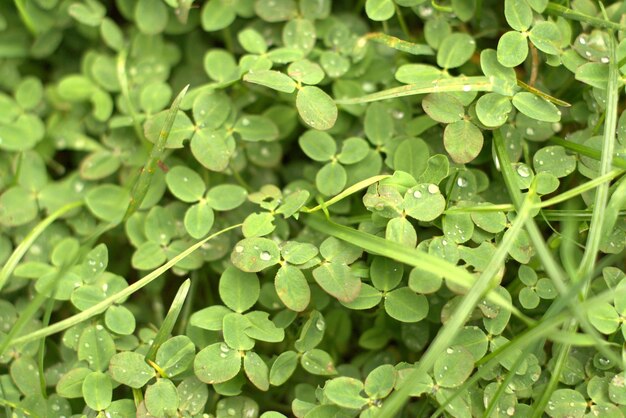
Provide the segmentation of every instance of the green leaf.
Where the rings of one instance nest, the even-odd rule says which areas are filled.
[[[255,238],[247,238],[238,242],[235,246],[231,256],[231,260],[236,267],[245,272],[258,272],[278,263],[280,259],[280,251],[277,244],[272,240],[265,238],[253,237]]]
[[[223,0],[209,0],[203,7],[201,13],[201,25],[204,30],[210,32],[219,30],[229,26],[235,19],[236,15],[235,11],[231,4]]]
[[[466,348],[459,346],[454,346],[448,348],[436,358],[433,368],[434,376],[437,384],[443,387],[452,388],[460,386],[471,374],[474,368],[474,360],[472,355]]]
[[[135,329],[135,318],[131,311],[126,308],[127,307],[113,305],[108,308],[104,317],[105,324],[108,329],[119,335],[129,335],[133,333]]]
[[[341,302],[342,305],[347,307],[353,310],[363,310],[372,308],[380,303],[382,296],[382,292],[378,290],[372,286],[366,283],[362,283],[361,288],[359,294],[355,300],[348,302]],[[399,217],[394,219],[400,219]]]
[[[339,377],[327,381],[324,387],[324,395],[332,402],[342,407],[352,409],[359,409],[367,404],[368,400],[360,395],[361,392],[364,388],[363,383],[359,380],[348,377]]]
[[[165,28],[168,22],[168,10],[166,5],[162,2],[154,2],[150,0],[138,0],[135,9],[134,17],[137,26],[141,32],[150,35],[155,35],[162,32]]]
[[[337,156],[339,162],[347,165],[354,164],[359,162],[366,158],[370,150],[369,144],[364,139],[356,137],[351,137],[346,139],[342,143],[341,152]]]
[[[269,118],[257,115],[245,115],[238,119],[233,129],[235,133],[236,131],[244,140],[252,142],[265,141],[272,141],[277,139],[279,134],[278,128],[274,122]]]
[[[105,221],[115,223],[121,221],[130,202],[130,193],[122,187],[111,184],[105,184],[94,187],[86,194],[85,198],[86,204],[89,209],[96,217]]]
[[[213,331],[220,331],[222,328],[223,319],[225,315],[231,312],[231,310],[222,305],[213,305],[196,312],[190,316],[190,324],[196,327]]]
[[[395,261],[385,257],[375,257],[370,266],[370,278],[374,286],[379,290],[386,292],[393,289],[398,286],[402,278],[404,271],[403,265]]]
[[[217,129],[223,125],[232,111],[232,104],[230,98],[223,93],[212,91],[206,91],[201,93],[194,99],[192,108],[194,121],[199,129],[211,131]]]
[[[108,375],[99,371],[95,371],[85,376],[82,386],[82,391],[85,403],[92,409],[96,411],[100,411],[106,409],[111,404],[112,398],[112,384]]]
[[[330,196],[340,193],[345,187],[347,180],[347,173],[343,166],[335,161],[333,161],[324,165],[318,172],[316,176],[316,185],[319,191],[325,195]]]
[[[389,316],[401,322],[418,322],[425,318],[429,310],[428,302],[425,296],[417,294],[407,287],[402,287],[386,294],[384,304],[385,310]]]
[[[325,78],[325,73],[319,64],[318,64],[305,59],[303,60],[296,61],[290,64],[287,70],[288,75],[295,80],[304,84],[313,85],[319,84]]]
[[[175,385],[168,379],[159,379],[152,385],[147,387],[144,398],[146,408],[150,414],[156,417],[161,416],[172,416],[176,414],[179,403],[179,397]]]
[[[144,386],[149,380],[155,376],[155,372],[153,368],[148,365],[145,361],[144,356],[138,353],[129,351],[124,351],[114,355],[110,360],[109,369],[109,373],[114,380],[132,388],[138,389]]]
[[[24,225],[32,221],[37,217],[38,209],[35,197],[31,192],[20,186],[14,186],[4,191],[0,197],[0,224],[8,227]]]
[[[256,274],[243,272],[233,267],[227,267],[221,275],[219,283],[219,291],[220,297],[226,306],[237,312],[243,312],[251,308],[257,302],[260,291],[259,281]]]
[[[505,96],[495,93],[487,93],[479,98],[476,104],[476,113],[481,123],[489,128],[495,128],[503,125],[507,121],[509,114],[512,110],[511,99]]]
[[[174,377],[186,372],[189,367],[192,363],[195,355],[195,346],[188,336],[184,335],[179,335],[170,338],[160,345],[156,354],[155,361],[168,377]]]
[[[292,78],[278,71],[272,70],[263,70],[261,71],[250,71],[243,77],[244,81],[262,85],[281,92],[290,93],[294,92],[296,88],[296,84]]]
[[[79,360],[86,360],[91,368],[95,370],[102,371],[108,367],[110,358],[115,354],[115,344],[110,334],[106,331],[102,325],[91,325],[84,330],[79,338],[77,351]]]
[[[327,133],[315,130],[309,130],[300,136],[298,142],[301,148],[308,157],[315,161],[325,162],[330,160],[337,152],[337,146],[334,139]]]
[[[186,230],[192,238],[199,239],[207,235],[214,223],[214,212],[205,200],[198,203],[193,205],[185,212],[184,221],[184,225]]]
[[[602,333],[608,335],[613,333],[620,327],[620,317],[613,306],[607,303],[603,303],[591,308],[588,312],[589,320],[596,329]]]
[[[306,124],[312,128],[320,130],[327,130],[333,127],[337,118],[338,112],[337,108],[331,97],[318,87],[312,86],[304,86],[298,92],[296,99],[296,105],[299,114]]]
[[[190,413],[191,414],[198,414],[203,411],[208,399],[209,393],[207,385],[200,381],[194,376],[189,376],[178,385],[177,389],[179,401],[179,409]]]
[[[245,238],[264,236],[270,234],[276,227],[274,224],[274,215],[267,212],[263,212],[261,213],[253,213],[247,216],[243,223],[242,228],[243,234]]]
[[[328,376],[338,374],[334,366],[333,361],[329,354],[327,352],[317,349],[312,349],[303,354],[300,361],[303,368],[308,372],[315,375]]]
[[[377,367],[368,374],[364,384],[364,389],[369,397],[377,399],[382,399],[388,396],[393,389],[396,382],[397,373],[395,368],[390,364],[385,364]]]
[[[387,225],[384,239],[401,244],[410,248],[415,248],[417,241],[417,237],[415,229],[409,220],[403,217],[397,217],[390,220]]]
[[[210,78],[220,83],[227,84],[239,79],[241,75],[240,70],[234,57],[230,52],[222,49],[212,49],[205,54],[203,62],[205,71]],[[223,0],[216,0],[222,3]],[[207,5],[211,3],[210,1]]]
[[[246,375],[252,384],[262,391],[267,391],[270,385],[269,378],[269,371],[268,367],[259,355],[251,351],[246,353],[243,362],[244,370]]]
[[[505,67],[515,67],[524,62],[528,54],[528,45],[526,37],[518,31],[508,31],[501,36],[498,42],[497,49],[497,58],[500,64],[501,64]]]
[[[234,151],[234,138],[225,130],[207,132],[206,130],[200,130],[195,133],[190,143],[191,151],[196,160],[209,170],[220,172],[225,170],[228,166]]]
[[[368,106],[365,116],[364,123],[364,130],[367,137],[372,144],[377,145],[381,145],[388,141],[394,135],[394,122],[388,106],[381,103],[373,103]]]
[[[304,54],[308,54],[313,48],[316,42],[316,29],[314,24],[311,20],[305,19],[297,18],[289,21],[283,28],[282,37],[284,45],[289,48],[300,49]]]
[[[207,204],[216,211],[230,211],[240,206],[245,202],[247,195],[246,190],[241,186],[229,184],[221,184],[210,189],[206,195]]]
[[[608,84],[609,68],[607,65],[595,62],[590,62],[579,66],[575,72],[575,79],[594,87],[605,90]]]
[[[533,119],[546,122],[552,122],[552,123],[560,121],[561,113],[554,104],[540,97],[529,92],[518,92],[513,98],[512,103],[520,112]]]
[[[535,24],[531,30],[529,37],[531,41],[539,50],[548,54],[557,55],[562,52],[561,45],[562,41],[561,37],[561,33],[557,25],[550,21],[540,21]]]
[[[418,138],[410,138],[399,143],[393,154],[393,166],[395,170],[404,171],[410,174],[415,178],[419,178],[419,176],[423,174],[427,167],[430,152],[426,142]]]
[[[230,380],[236,376],[241,369],[242,361],[239,351],[230,349],[225,343],[215,343],[201,350],[196,356],[194,362],[194,370],[196,377],[204,383],[213,384],[225,382]]]
[[[474,160],[478,155],[482,149],[483,143],[483,135],[479,128],[471,122],[465,120],[461,120],[446,126],[444,133],[444,147],[454,162],[461,164],[465,164]]]
[[[392,0],[367,0],[365,3],[365,10],[367,15],[371,20],[376,21],[385,21],[391,18],[395,13],[395,8],[394,4]]]
[[[264,37],[256,30],[251,28],[248,28],[241,31],[237,34],[237,38],[239,42],[246,51],[253,54],[263,54],[267,52],[267,43]]]
[[[293,346],[300,352],[309,351],[318,345],[323,339],[326,327],[326,323],[323,316],[320,312],[313,310],[306,321],[301,330],[300,336]]]
[[[504,12],[507,23],[514,29],[521,32],[525,31],[530,27],[533,22],[533,13],[531,8],[528,4],[526,0],[505,0],[504,5]]]
[[[565,149],[561,146],[556,145],[554,146],[547,146],[540,149],[533,155],[533,165],[537,173],[546,172],[551,174],[558,178],[564,177],[572,173],[576,167],[576,157],[566,154]]]
[[[200,200],[204,194],[206,187],[200,175],[195,171],[183,165],[171,168],[167,173],[165,177],[166,183],[171,193],[181,201],[190,203]]]
[[[318,250],[315,245],[308,243],[302,243],[294,241],[285,241],[281,246],[281,256],[288,262],[292,264],[298,265],[306,263],[312,259],[318,254]]]
[[[276,358],[271,367],[269,374],[269,380],[272,386],[279,386],[285,383],[293,375],[298,363],[298,356],[296,352],[292,351],[284,351]]]
[[[274,284],[277,294],[286,307],[294,311],[299,312],[305,310],[309,303],[311,298],[311,292],[305,276],[298,268],[285,264],[277,271]]]
[[[442,123],[451,123],[462,119],[465,114],[463,105],[457,98],[450,94],[444,93],[439,93],[437,94],[430,94],[425,97],[422,102],[422,106],[425,112],[433,119]]]
[[[484,74],[489,77],[493,77],[497,79],[505,80],[513,84],[516,84],[516,74],[514,69],[505,66],[500,63],[496,51],[492,49],[484,49],[480,55],[480,62],[481,68]]]
[[[428,184],[422,183],[407,190],[403,203],[403,207],[408,216],[418,220],[427,222],[435,219],[441,215],[445,208],[445,200],[440,191],[439,187],[434,184]]]
[[[587,402],[584,396],[580,392],[570,389],[557,389],[552,393],[545,412],[551,417],[563,417],[567,416],[576,417],[583,417],[587,408]]]
[[[79,22],[85,25],[94,27],[99,26],[107,12],[105,7],[100,2],[92,1],[94,2],[78,3],[74,3],[70,5],[67,11],[70,16],[71,16]]]
[[[82,385],[86,376],[92,373],[91,369],[84,367],[79,367],[70,370],[66,373],[62,375],[56,386],[56,393],[64,398],[83,398],[82,389]]]
[[[269,315],[267,312],[257,311],[246,313],[245,316],[249,324],[245,331],[246,335],[253,339],[268,342],[273,342],[275,343],[284,341],[285,334],[283,329],[278,327],[274,322],[269,319]]]
[[[445,37],[441,43],[437,52],[437,65],[444,69],[448,69],[460,67],[462,65],[470,59],[474,52],[476,47],[476,42],[471,36],[465,33],[454,33]]]
[[[349,267],[345,264],[334,262],[324,263],[313,271],[313,277],[323,290],[336,298],[340,301],[349,302],[355,299],[359,295],[361,284],[360,279],[354,275]]]
[[[295,0],[259,0],[255,2],[254,10],[260,18],[268,22],[278,22],[290,20],[297,15],[297,6]]]

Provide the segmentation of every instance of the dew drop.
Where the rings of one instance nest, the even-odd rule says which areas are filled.
[[[454,353],[454,350],[451,348],[447,348],[446,351],[449,355],[450,354]]]
[[[517,167],[517,172],[520,177],[527,178],[529,177],[531,173],[529,168],[525,165],[521,165]]]
[[[227,414],[231,416],[234,416],[236,412],[234,408],[228,408],[227,410]]]
[[[323,331],[325,328],[325,323],[323,319],[318,319],[318,320],[315,325],[316,327],[319,331]]]
[[[512,416],[515,414],[515,408],[513,407],[508,407],[506,411],[507,415]]]
[[[601,57],[600,61],[603,63],[607,64],[610,61],[608,57]]]
[[[237,246],[236,245],[235,250],[238,253],[242,253],[244,251],[244,247],[242,246]]]
[[[266,251],[262,251],[260,255],[261,260],[265,261],[269,261],[271,258],[271,254],[268,252]]]
[[[224,353],[228,353],[230,350],[230,349],[226,344],[222,343],[220,346],[220,350]]]
[[[462,188],[466,187],[468,184],[468,180],[462,177],[458,177],[457,181],[457,185]]]
[[[472,91],[471,90],[471,85],[464,85],[463,87],[463,91],[466,92]]]
[[[435,194],[439,192],[439,188],[438,186],[434,184],[430,184],[428,187],[428,192],[432,194]]]
[[[534,130],[532,128],[528,127],[526,130],[526,134],[528,135],[532,135],[534,134]]]
[[[415,190],[413,194],[414,198],[418,199],[422,197],[422,193],[419,190]]]

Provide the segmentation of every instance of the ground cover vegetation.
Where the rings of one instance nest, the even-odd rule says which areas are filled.
[[[623,417],[626,412],[626,285],[624,248],[626,241],[626,113],[622,94],[626,77],[626,2],[579,0],[362,0],[16,0],[0,2],[0,416],[12,417],[402,417]]]

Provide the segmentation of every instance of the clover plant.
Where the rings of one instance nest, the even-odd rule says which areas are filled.
[[[626,113],[622,94],[626,83],[626,2],[607,0],[7,0],[0,3],[0,417],[186,417],[297,418],[494,417],[623,417],[626,413]]]

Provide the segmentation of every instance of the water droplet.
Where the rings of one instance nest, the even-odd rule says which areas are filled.
[[[526,130],[526,134],[529,135],[529,136],[534,134],[534,130],[532,128],[528,127]]]
[[[466,187],[468,184],[468,180],[462,177],[458,177],[457,181],[457,185],[462,188]]]
[[[418,199],[422,197],[422,193],[419,190],[415,190],[413,194],[414,198]]]
[[[435,194],[439,192],[439,188],[438,186],[434,184],[430,184],[428,187],[428,192],[432,194]]]
[[[265,261],[269,261],[272,258],[270,253],[266,251],[262,251],[260,255],[261,260]]]
[[[454,350],[451,348],[447,348],[446,351],[449,355],[450,354],[454,353]]]
[[[231,350],[230,349],[226,344],[222,343],[220,346],[220,351],[222,351],[223,353],[227,353]]]
[[[515,408],[513,407],[508,407],[506,411],[507,415],[512,416],[515,414]]]
[[[325,328],[325,324],[324,320],[320,318],[316,323],[315,325],[316,327],[319,331],[323,331]]]
[[[603,63],[609,63],[609,61],[610,61],[608,57],[601,57],[600,61]]]
[[[463,91],[466,92],[472,91],[471,90],[471,85],[464,85],[463,87]]]
[[[525,165],[521,165],[517,167],[517,172],[520,177],[527,178],[530,176],[531,172],[529,168]]]
[[[225,353],[220,353],[220,357],[222,358],[226,358],[227,356],[227,354]]]
[[[591,57],[591,53],[589,51],[585,51],[585,56],[587,57]]]
[[[52,404],[51,409],[55,411],[59,411],[60,410],[60,406],[59,405],[55,403],[56,404]]]
[[[581,45],[585,45],[586,43],[586,39],[581,37],[580,39],[579,37],[579,42]]]
[[[250,120],[247,118],[242,118],[241,122],[243,126],[249,126],[250,124]]]
[[[231,416],[234,416],[236,412],[234,408],[228,408],[227,410],[227,414]]]
[[[238,253],[242,253],[244,251],[244,247],[239,245],[235,247],[235,251]]]

